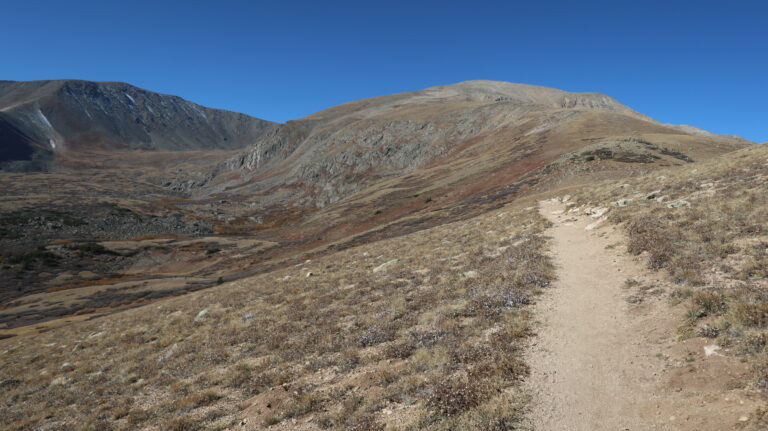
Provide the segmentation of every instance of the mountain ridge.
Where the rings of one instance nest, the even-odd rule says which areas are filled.
[[[600,92],[573,92],[549,87],[527,84],[485,80],[469,80],[450,84],[433,86],[420,90],[404,92],[361,99],[347,102],[322,110],[299,119],[313,119],[322,118],[326,115],[340,109],[368,103],[386,98],[395,101],[414,96],[427,100],[429,99],[472,98],[479,101],[492,101],[514,100],[535,104],[565,107],[574,107],[581,104],[585,107],[613,107],[625,113],[649,120],[651,118],[630,109],[612,97]],[[591,106],[583,102],[588,100],[592,102]],[[484,100],[478,96],[485,96]]]
[[[230,109],[213,107],[201,104],[176,94],[151,90],[137,85],[132,84],[126,81],[97,81],[72,78],[58,78],[54,79],[46,79],[25,81],[13,80],[0,80],[0,85],[27,84],[44,83],[42,84],[61,83],[67,83],[90,84],[114,86],[120,86],[129,87],[139,91],[157,94],[161,96],[165,96],[182,99],[199,106],[209,109],[218,111],[229,112],[235,114],[244,115],[255,118],[255,116]],[[279,122],[268,120],[262,120],[277,124],[281,124]]]
[[[0,109],[7,121],[30,137],[29,147],[35,155],[55,161],[81,157],[79,153],[134,150],[167,151],[234,149],[243,147],[278,124],[239,113],[205,107],[176,96],[157,93],[119,82],[100,83],[80,80],[4,81],[0,83]]]
[[[543,145],[550,135],[557,135],[584,124],[592,131],[605,129],[601,133],[579,139],[600,139],[615,134],[620,136],[649,134],[700,138],[703,152],[712,142],[735,148],[748,144],[747,140],[700,132],[696,129],[663,124],[631,109],[609,96],[599,93],[575,93],[544,87],[492,81],[466,81],[460,83],[347,102],[280,125],[263,136],[254,144],[208,170],[172,182],[179,190],[211,192],[244,188],[251,191],[273,190],[283,184],[311,185],[305,195],[313,195],[322,207],[359,190],[361,173],[380,178],[402,174],[453,154],[465,153],[468,147],[487,148],[491,144],[499,152],[511,151],[516,144],[525,141],[534,147]],[[564,149],[577,145],[572,138],[560,145]],[[349,181],[341,179],[345,171],[349,177]],[[296,193],[297,186],[286,193]],[[537,138],[540,144],[530,144]]]
[[[3,127],[11,127],[29,138],[15,143],[25,147],[5,153],[28,154],[26,166],[33,170],[80,157],[76,152],[143,150],[241,150],[240,154],[222,162],[212,161],[216,167],[189,173],[198,180],[186,180],[187,186],[174,185],[185,190],[210,183],[221,170],[231,172],[257,170],[274,159],[281,160],[293,153],[304,139],[316,138],[318,134],[337,135],[339,131],[359,126],[364,122],[402,124],[404,119],[427,129],[440,126],[428,123],[432,120],[455,122],[460,135],[467,132],[460,123],[474,122],[472,115],[492,121],[504,116],[527,121],[525,114],[534,111],[548,111],[549,118],[543,123],[562,123],[564,113],[611,112],[688,134],[748,142],[742,138],[719,135],[689,126],[663,124],[622,104],[612,97],[598,92],[574,92],[534,85],[485,80],[473,80],[412,91],[346,102],[282,124],[259,119],[237,112],[206,107],[174,95],[157,93],[119,81],[98,82],[74,79],[26,81],[0,81],[0,110],[5,116]],[[1,166],[24,166],[24,161],[0,160]],[[496,109],[491,118],[487,112],[495,104],[503,104],[504,110]],[[526,133],[535,133],[550,126],[540,124]],[[417,130],[394,130],[393,133],[420,134]],[[509,125],[510,121],[495,121],[498,126]],[[436,150],[426,160],[443,151]],[[9,130],[3,134],[18,134]]]

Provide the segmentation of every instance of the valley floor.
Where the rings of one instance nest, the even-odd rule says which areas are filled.
[[[512,430],[765,430],[765,397],[761,384],[766,368],[768,308],[756,271],[766,266],[751,261],[764,255],[768,241],[740,249],[729,247],[733,274],[743,273],[737,262],[749,262],[745,292],[670,277],[682,264],[679,255],[692,252],[704,263],[700,238],[681,239],[664,249],[665,271],[649,270],[653,248],[678,232],[729,233],[722,226],[739,227],[740,236],[722,238],[724,245],[753,236],[751,225],[764,226],[764,211],[740,224],[731,219],[748,213],[743,206],[714,211],[706,199],[737,195],[709,187],[697,200],[672,185],[664,186],[670,194],[691,200],[683,210],[644,197],[661,181],[654,175],[649,184],[603,185],[572,201],[519,201],[476,217],[342,250],[250,277],[129,310],[0,341],[0,430],[322,430],[399,431]],[[640,214],[658,234],[641,243],[648,248],[629,253],[639,234],[622,218]],[[710,212],[726,222],[699,229],[663,224],[671,218],[702,220]],[[635,199],[629,207],[609,204],[629,195]],[[602,202],[611,211],[590,207],[589,200]],[[747,171],[749,184],[763,185]],[[703,265],[688,275],[704,274]]]
[[[760,403],[755,394],[734,384],[748,372],[748,366],[735,357],[721,355],[711,339],[694,338],[679,342],[676,328],[683,320],[682,313],[669,305],[664,291],[669,288],[662,274],[645,269],[638,261],[625,253],[623,236],[614,226],[600,227],[594,218],[574,212],[565,212],[566,205],[556,199],[542,202],[540,212],[554,224],[546,233],[551,237],[551,252],[559,281],[540,298],[536,307],[541,324],[527,360],[532,367],[528,385],[533,395],[531,420],[534,430],[711,430],[747,429]]]

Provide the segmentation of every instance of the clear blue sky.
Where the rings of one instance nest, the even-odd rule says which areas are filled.
[[[2,4],[0,79],[23,80],[62,78],[123,81],[151,90],[178,95],[204,105],[238,111],[274,121],[287,121],[345,101],[473,79],[488,79],[544,85],[571,91],[599,91],[610,95],[629,106],[664,122],[690,124],[720,133],[737,134],[759,142],[768,140],[768,1],[543,1],[329,1],[106,1],[7,1]]]

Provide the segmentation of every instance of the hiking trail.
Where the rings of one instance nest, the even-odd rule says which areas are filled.
[[[621,233],[608,224],[592,229],[593,218],[579,213],[564,214],[565,204],[555,199],[540,203],[540,213],[554,224],[546,233],[550,238],[550,252],[556,267],[558,281],[538,299],[536,311],[540,324],[527,358],[532,370],[527,384],[532,395],[530,422],[534,429],[542,431],[653,430],[716,430],[743,429],[756,405],[744,389],[727,389],[733,379],[746,370],[734,358],[715,354],[706,355],[704,347],[713,341],[697,338],[678,342],[676,328],[683,321],[680,310],[672,309],[663,293],[669,286],[662,274],[645,269],[639,260],[627,255]],[[635,284],[652,287],[660,293],[644,296],[640,301],[628,300]]]

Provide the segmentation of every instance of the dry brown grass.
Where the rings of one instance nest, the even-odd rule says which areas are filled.
[[[468,220],[354,248],[291,267],[88,322],[81,322],[40,335],[6,341],[3,345],[0,391],[5,401],[0,408],[2,429],[26,430],[37,429],[171,429],[175,430],[226,429],[247,417],[250,428],[387,430],[405,429],[517,429],[526,399],[518,383],[528,373],[520,353],[531,324],[528,306],[538,291],[548,286],[553,273],[541,235],[546,223],[534,209],[508,207]],[[380,270],[373,269],[394,259],[398,261]]]
[[[578,193],[577,204],[612,207],[608,219],[623,226],[628,235],[628,251],[644,258],[649,268],[667,271],[679,287],[669,295],[673,304],[682,303],[687,309],[688,322],[683,326],[683,336],[716,337],[719,344],[734,353],[747,355],[755,365],[755,379],[751,382],[756,388],[768,389],[768,360],[768,350],[764,347],[768,338],[768,216],[768,146],[759,146],[723,155],[716,159],[683,167],[659,171],[627,181],[625,185],[610,183]],[[647,198],[649,192],[660,190],[657,196],[668,196],[665,202]],[[625,198],[633,199],[626,207],[618,207],[612,203]],[[670,209],[667,204],[686,200],[690,204]]]
[[[145,235],[134,237],[127,240],[134,241],[138,241],[153,240],[160,239],[179,240],[183,240],[187,238],[181,235],[171,234],[149,234]]]
[[[55,286],[46,289],[47,292],[54,292],[71,289],[90,286],[106,285],[120,282],[129,281],[139,277],[135,275],[122,275],[114,277],[109,277],[93,279],[79,280],[76,282]]]

